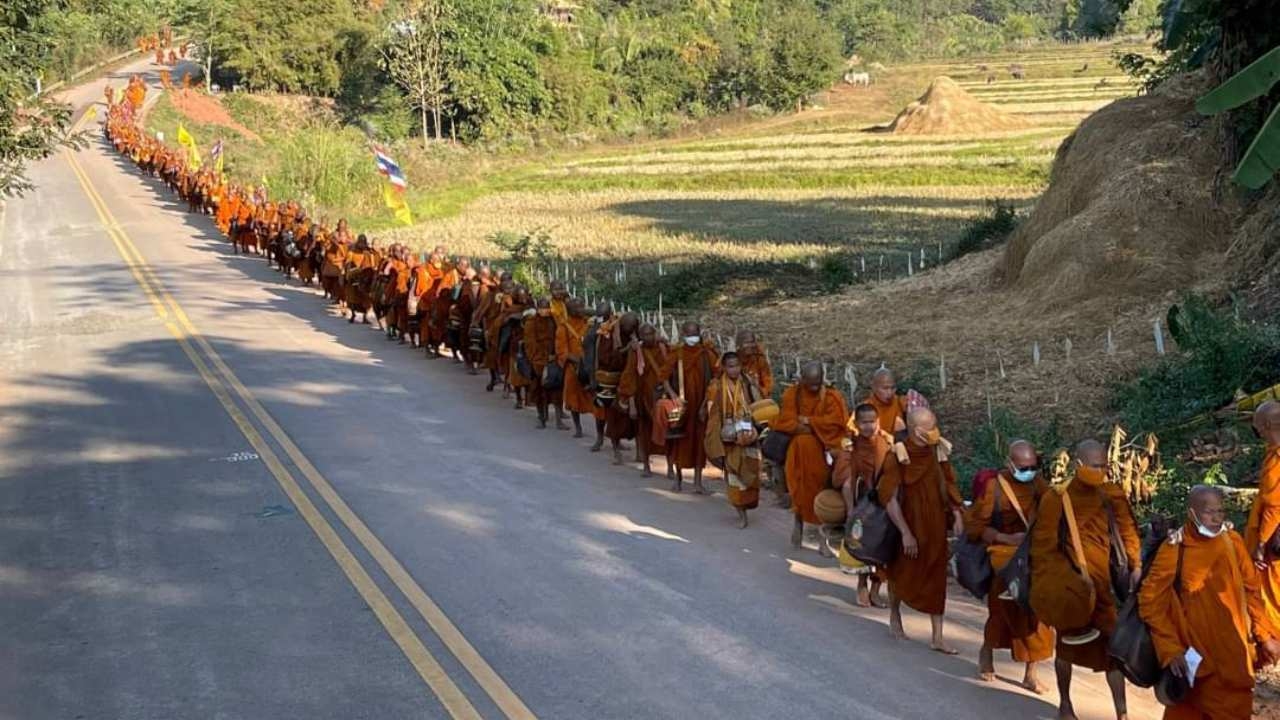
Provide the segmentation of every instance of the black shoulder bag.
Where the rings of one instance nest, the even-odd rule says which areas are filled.
[[[1151,688],[1160,680],[1164,670],[1156,653],[1148,625],[1139,617],[1138,594],[1135,590],[1119,609],[1117,622],[1109,641],[1108,654],[1119,671],[1131,682],[1138,687]],[[1183,561],[1185,546],[1180,542],[1178,546],[1176,571],[1173,586],[1174,592],[1180,596]],[[1143,581],[1150,568],[1150,563],[1143,573]]]

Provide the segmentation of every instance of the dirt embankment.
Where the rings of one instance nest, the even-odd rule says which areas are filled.
[[[946,387],[937,398],[948,423],[971,426],[985,420],[991,407],[1007,407],[1028,418],[1059,418],[1066,433],[1105,431],[1110,421],[1107,403],[1111,384],[1157,358],[1154,321],[1188,291],[1219,293],[1243,287],[1253,308],[1280,308],[1280,189],[1245,203],[1234,190],[1214,184],[1223,176],[1217,122],[1199,116],[1192,107],[1203,85],[1189,77],[1151,95],[1120,100],[1092,115],[1060,146],[1047,190],[1006,245],[907,278],[878,285],[855,287],[837,296],[772,304],[715,320],[723,326],[761,327],[773,348],[806,348],[806,355],[854,365],[864,392],[869,371],[884,361],[899,369],[926,366],[935,385],[945,369]]]

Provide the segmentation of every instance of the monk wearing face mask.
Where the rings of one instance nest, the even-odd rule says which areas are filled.
[[[674,470],[672,491],[681,492],[685,469],[692,469],[695,491],[699,494],[708,494],[701,477],[707,460],[704,439],[708,422],[705,404],[707,388],[719,371],[719,359],[713,348],[703,342],[700,325],[693,321],[683,323],[681,343],[669,356],[662,372],[668,396],[685,406],[679,436],[668,443],[668,463]]]
[[[966,515],[966,531],[970,540],[983,542],[987,547],[995,574],[987,599],[988,616],[984,629],[984,641],[979,656],[979,678],[987,683],[995,680],[994,649],[1009,649],[1015,661],[1025,663],[1024,687],[1038,694],[1044,693],[1046,688],[1037,679],[1036,664],[1053,657],[1054,631],[1039,622],[1035,615],[1003,595],[1006,588],[998,573],[1010,560],[1034,520],[1039,501],[1048,489],[1048,483],[1041,473],[1039,458],[1033,445],[1024,439],[1010,443],[1005,467],[1000,471],[995,482],[988,483]]]
[[[957,486],[953,469],[945,456],[935,415],[929,409],[922,408],[911,411],[906,420],[907,438],[897,450],[886,457],[877,489],[880,501],[901,533],[903,549],[887,568],[890,596],[890,626],[894,637],[905,638],[900,610],[903,603],[930,616],[932,626],[931,649],[952,656],[958,652],[944,641],[943,631],[949,551],[947,536],[948,529],[957,536],[963,531],[962,515],[963,501]]]
[[[1112,585],[1110,565],[1113,521],[1132,570],[1128,585],[1135,588],[1140,575],[1140,544],[1130,504],[1117,483],[1107,482],[1108,466],[1106,447],[1091,438],[1077,445],[1075,475],[1064,490],[1044,493],[1032,531],[1031,560],[1031,602],[1038,617],[1058,630],[1055,669],[1060,699],[1059,718],[1075,718],[1070,692],[1074,665],[1105,673],[1119,720],[1127,717],[1124,675],[1112,665],[1107,653],[1109,638],[1117,623],[1118,603]],[[1075,551],[1073,536],[1078,536],[1082,552]]]
[[[1190,493],[1186,523],[1158,551],[1139,592],[1139,613],[1150,629],[1154,649],[1162,665],[1178,678],[1193,681],[1185,699],[1165,710],[1164,720],[1246,720],[1252,716],[1254,677],[1254,644],[1259,643],[1274,657],[1280,650],[1259,594],[1259,579],[1242,538],[1225,522],[1224,495],[1219,487],[1197,486]],[[1193,674],[1187,656],[1202,658]]]

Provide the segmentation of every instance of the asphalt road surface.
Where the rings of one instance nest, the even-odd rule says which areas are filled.
[[[561,432],[535,429],[532,411],[518,412],[448,360],[431,361],[325,309],[317,291],[284,281],[258,258],[233,255],[207,218],[192,217],[153,181],[142,178],[99,139],[100,107],[88,149],[57,155],[30,168],[38,190],[3,207],[0,233],[0,718],[371,718],[858,718],[1053,718],[1056,696],[1035,697],[1014,687],[1022,672],[1002,652],[995,684],[974,679],[984,610],[957,595],[949,607],[949,636],[964,652],[953,659],[927,650],[928,618],[908,613],[909,643],[889,639],[885,612],[855,609],[851,582],[811,550],[790,551],[785,511],[763,507],[743,532],[722,496],[676,495]],[[1078,673],[1076,700],[1082,719],[1112,716],[1101,678]],[[1158,716],[1148,692],[1131,690],[1131,718]],[[102,97],[102,80],[66,94],[82,110]]]

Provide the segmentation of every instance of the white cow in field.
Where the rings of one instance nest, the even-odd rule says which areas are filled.
[[[846,84],[864,87],[868,87],[872,81],[870,74],[866,72],[846,72],[843,79]]]

